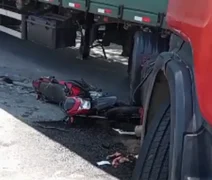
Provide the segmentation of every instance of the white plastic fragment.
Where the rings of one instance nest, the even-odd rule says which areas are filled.
[[[96,165],[101,166],[106,165],[110,165],[112,164],[108,161],[101,161],[96,163],[98,164]]]

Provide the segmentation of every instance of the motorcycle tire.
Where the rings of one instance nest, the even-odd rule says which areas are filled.
[[[131,119],[131,118],[135,118],[138,119],[138,123],[140,118],[140,112],[139,114],[140,107],[130,106],[125,106],[123,107],[116,107],[112,108],[106,112],[106,117],[111,120],[122,121],[127,121]]]

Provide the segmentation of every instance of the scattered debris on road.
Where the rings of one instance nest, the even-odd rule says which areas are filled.
[[[112,160],[112,166],[116,168],[121,164],[125,163],[126,162],[133,162],[135,160],[135,156],[130,154],[128,155],[123,155],[122,153],[118,152],[115,153],[106,157],[106,159],[110,160],[111,158]]]
[[[32,86],[31,85],[31,84],[24,83],[16,80],[14,80],[8,76],[3,75],[5,76],[0,76],[0,82],[2,82],[12,85],[17,86],[28,89],[31,91],[26,92],[30,94],[31,93],[35,93],[35,91],[34,91]]]
[[[136,159],[139,157],[136,155],[131,155],[133,154],[125,155],[121,154],[123,153],[117,152],[111,155],[108,155],[106,158],[106,160],[98,162],[97,163],[98,166],[108,165],[112,165],[115,169],[116,168],[121,164],[128,163],[126,162],[131,163]]]
[[[13,80],[10,78],[6,76],[0,76],[0,81],[2,81],[9,84],[13,84]]]
[[[96,165],[101,166],[106,165],[110,165],[112,164],[108,161],[101,161],[96,163],[98,164]]]

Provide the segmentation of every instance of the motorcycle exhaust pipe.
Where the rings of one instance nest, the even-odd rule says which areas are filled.
[[[135,136],[137,137],[141,137],[142,135],[143,129],[143,125],[137,125],[137,127],[136,125],[134,130],[135,132]]]
[[[130,135],[135,136],[139,138],[142,136],[143,129],[143,125],[137,125],[133,127],[132,131],[128,131],[130,130],[126,131],[122,130],[124,129],[119,129],[113,128],[113,130],[117,132],[121,135]]]

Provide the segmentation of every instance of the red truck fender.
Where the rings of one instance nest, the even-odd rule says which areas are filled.
[[[185,0],[169,0],[166,20],[169,27],[172,31],[179,34],[187,41],[191,43],[193,54],[193,62],[194,66],[195,82],[198,100],[201,111],[202,114],[209,124],[212,125],[212,113],[211,108],[212,96],[211,94],[212,90],[212,86],[210,82],[212,74],[212,63],[211,58],[212,60],[211,45],[212,39],[211,35],[212,27],[212,1],[210,0],[199,1]]]

